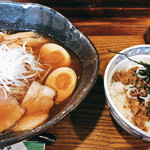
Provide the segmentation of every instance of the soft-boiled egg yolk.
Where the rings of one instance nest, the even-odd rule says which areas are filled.
[[[72,80],[71,76],[66,73],[61,73],[63,74],[58,75],[55,83],[58,89],[62,90],[66,90],[69,86],[71,82],[71,78]]]
[[[56,91],[55,103],[59,103],[63,101],[71,95],[76,85],[77,81],[77,77],[75,73],[71,68],[65,67],[61,67],[57,69],[52,72],[48,77],[45,84],[48,86],[49,86],[55,89]]]

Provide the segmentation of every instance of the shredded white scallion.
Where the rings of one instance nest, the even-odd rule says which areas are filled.
[[[134,91],[138,92],[137,88],[133,87],[133,85],[127,85],[126,87],[125,85],[126,92],[127,90],[127,95],[129,98],[136,99],[137,97],[136,96],[134,97],[129,94],[131,93],[129,92]]]
[[[27,79],[34,77],[38,72],[43,70],[38,66],[42,65],[37,61],[32,53],[32,51],[28,52],[26,51],[25,42],[22,47],[21,45],[19,48],[10,49],[4,44],[0,46],[0,87],[2,87],[5,93],[10,92],[11,92],[12,88],[12,86],[21,87],[27,86],[26,85],[25,83],[29,80]],[[24,81],[26,82],[23,82]],[[6,96],[7,98],[7,95]]]
[[[127,97],[134,99],[137,99],[137,96],[132,96],[130,95],[131,91],[136,91],[138,95],[139,94],[141,93],[145,90],[143,89],[142,88],[139,92],[138,90],[135,86],[134,88],[133,85],[128,85],[124,87],[126,88],[125,89],[127,93]],[[144,102],[146,103],[150,101],[150,95],[149,93],[146,97],[138,96],[141,98],[146,101]]]

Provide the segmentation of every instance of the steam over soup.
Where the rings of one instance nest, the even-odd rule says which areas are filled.
[[[115,105],[122,115],[129,121],[139,128],[145,131],[150,133],[150,73],[150,56],[146,55],[142,55],[140,56],[135,56],[130,59],[135,60],[135,62],[126,59],[124,60],[115,67],[112,73],[112,77],[110,80],[110,86],[109,91],[110,89],[110,95]]]
[[[23,32],[15,33],[11,34],[2,32],[0,34],[0,132],[3,132],[7,130],[18,131],[26,130],[34,128],[40,125],[46,121],[52,113],[56,106],[58,107],[68,100],[70,96],[76,87],[80,72],[80,66],[79,61],[75,54],[67,50],[53,40],[49,38],[43,36],[31,31],[32,32]]]

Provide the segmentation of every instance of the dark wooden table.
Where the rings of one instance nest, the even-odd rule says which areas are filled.
[[[120,51],[128,47],[141,44],[146,44],[150,43],[150,1],[146,0],[142,1],[138,0],[133,1],[131,0],[80,0],[60,1],[62,0],[55,1],[51,1],[31,0],[31,2],[38,2],[49,6],[60,12],[68,18],[84,33],[88,36],[95,46],[99,54],[100,60],[100,65],[99,76],[95,85],[83,102],[72,112],[55,126],[47,131],[48,132],[55,135],[57,139],[55,144],[48,146],[46,146],[46,150],[135,150],[146,150],[150,149],[150,142],[143,141],[131,135],[120,127],[112,117],[109,112],[104,93],[103,78],[106,66],[114,54],[108,52],[107,49],[110,49],[114,51]]]
[[[103,76],[107,65],[110,60],[114,55],[106,51],[110,49],[114,51],[119,51],[130,46],[142,44],[149,43],[149,32],[150,18],[88,18],[70,18],[73,23],[83,32],[87,35],[96,47],[99,54],[100,60],[100,65],[99,76],[97,82],[84,101],[80,104],[78,108],[72,112],[65,118],[55,126],[47,132],[54,134],[56,136],[57,140],[55,144],[50,146],[46,146],[46,150],[100,150],[117,149],[122,150],[137,149],[146,150],[150,149],[150,143],[142,140],[138,139],[122,129],[116,122],[112,117],[109,112],[104,93],[103,80]]]

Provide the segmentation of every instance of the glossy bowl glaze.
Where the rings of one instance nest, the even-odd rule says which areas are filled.
[[[69,20],[59,13],[52,9],[48,7],[37,4],[28,3],[6,2],[0,2],[0,31],[28,31],[32,30],[39,33],[53,38],[72,51],[76,53],[80,60],[83,68],[81,77],[77,87],[70,100],[61,110],[46,122],[42,125],[32,130],[16,133],[9,133],[0,135],[0,147],[6,146],[23,140],[34,136],[46,130],[51,126],[55,125],[59,121],[75,108],[79,105],[79,104],[86,96],[95,83],[96,82],[99,70],[99,57],[97,52],[95,48],[89,39],[72,24]]]
[[[111,113],[113,117],[120,126],[125,130],[131,134],[135,136],[144,140],[150,141],[150,134],[146,132],[145,132],[134,125],[127,120],[119,111],[116,107],[114,103],[111,98],[109,91],[109,88],[113,73],[114,73],[114,69],[116,66],[116,65],[118,66],[117,69],[121,69],[127,67],[128,64],[129,66],[129,61],[125,56],[118,54],[116,54],[111,60],[107,66],[105,71],[104,78],[104,84],[105,94],[109,108],[110,112]],[[139,45],[127,48],[120,52],[126,54],[128,57],[132,57],[136,59],[133,60],[139,61],[143,61],[148,58],[149,60],[150,56],[150,45],[146,44],[147,45]],[[141,56],[143,57],[138,57]],[[118,68],[119,67],[121,68]]]

